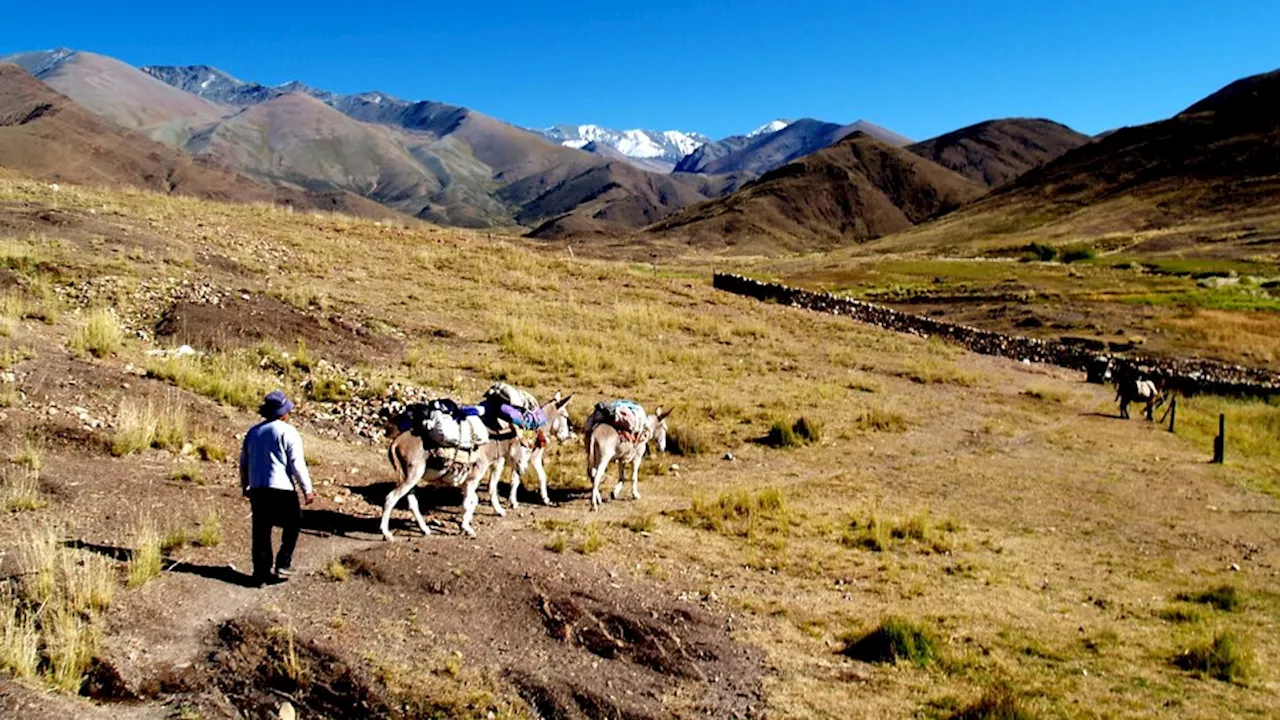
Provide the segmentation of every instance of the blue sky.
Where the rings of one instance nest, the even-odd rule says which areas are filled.
[[[235,0],[199,4],[62,0],[53,11],[40,2],[11,2],[0,25],[0,53],[62,46],[108,54],[133,64],[209,64],[246,79],[273,84],[293,79],[341,92],[377,89],[410,99],[433,99],[466,105],[522,126],[591,122],[612,127],[697,130],[717,137],[750,129],[774,117],[812,117],[845,123],[862,117],[918,139],[989,118],[1021,115],[1049,117],[1090,133],[1166,117],[1234,79],[1280,67],[1280,2],[1156,0],[1057,2],[970,2],[779,0],[595,3],[494,0],[487,2],[243,2]]]

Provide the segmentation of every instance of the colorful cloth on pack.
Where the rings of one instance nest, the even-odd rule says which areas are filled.
[[[604,415],[609,423],[613,427],[628,440],[633,440],[643,433],[647,425],[647,416],[642,406],[633,401],[620,399],[597,404],[596,410]]]

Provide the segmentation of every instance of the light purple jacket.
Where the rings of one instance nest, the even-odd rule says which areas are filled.
[[[295,427],[281,420],[262,422],[250,429],[246,434],[240,455],[240,472],[242,491],[265,488],[283,490],[294,490],[295,484],[306,494],[313,493],[313,488],[305,460],[301,436]]]

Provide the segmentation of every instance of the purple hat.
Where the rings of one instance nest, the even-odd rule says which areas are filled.
[[[266,395],[258,411],[261,416],[268,420],[276,420],[288,414],[294,409],[294,405],[285,395],[283,391],[279,390],[275,390]]]

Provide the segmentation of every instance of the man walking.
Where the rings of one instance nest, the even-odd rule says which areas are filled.
[[[251,502],[253,581],[258,586],[282,582],[292,575],[292,558],[301,526],[301,511],[297,491],[301,490],[308,506],[314,501],[314,492],[305,461],[301,437],[297,429],[287,422],[295,405],[278,389],[266,395],[258,413],[265,419],[246,433],[240,456],[240,471],[242,492]],[[277,526],[282,528],[281,543],[272,572],[272,529]]]

